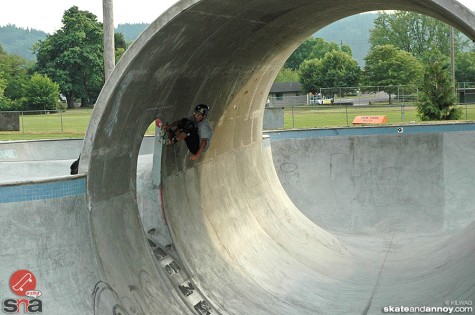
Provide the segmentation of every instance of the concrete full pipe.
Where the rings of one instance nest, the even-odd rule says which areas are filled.
[[[282,188],[273,166],[269,147],[262,140],[262,124],[265,101],[274,78],[285,61],[299,45],[316,31],[336,21],[355,14],[377,10],[406,10],[428,15],[450,24],[475,40],[475,15],[454,0],[258,0],[181,0],[148,27],[127,51],[106,83],[97,102],[87,133],[79,171],[87,175],[87,198],[74,207],[88,209],[80,215],[70,214],[70,227],[77,227],[70,240],[83,239],[83,243],[77,245],[78,259],[83,267],[81,274],[55,275],[53,271],[40,274],[44,282],[69,284],[68,291],[51,289],[44,295],[45,301],[68,304],[67,313],[128,314],[328,314],[380,313],[384,305],[443,305],[444,301],[475,299],[473,228],[452,244],[445,237],[428,246],[418,247],[407,241],[405,251],[411,255],[388,258],[388,244],[396,240],[355,239],[327,231],[310,221],[295,207]],[[198,162],[191,162],[184,145],[164,148],[162,163],[163,200],[171,234],[187,278],[185,286],[200,292],[200,298],[188,305],[167,278],[160,273],[141,226],[136,198],[136,176],[138,152],[145,131],[155,118],[168,122],[189,115],[197,103],[208,103],[211,108],[209,119],[214,129],[211,147]],[[45,252],[37,257],[38,264],[56,261]],[[454,257],[438,266],[438,255]],[[388,266],[386,278],[381,276],[382,261]],[[459,248],[462,244],[472,244],[468,252]]]
[[[135,197],[135,177],[138,151],[145,129],[156,117],[168,122],[190,114],[195,103],[208,103],[211,107],[210,120],[215,129],[211,147],[199,163],[190,162],[185,149],[166,149],[163,156],[162,175],[165,208],[176,248],[188,273],[216,312],[242,314],[294,314],[379,312],[382,303],[434,303],[457,298],[471,285],[472,298],[474,279],[459,288],[441,285],[445,278],[431,277],[416,285],[399,282],[374,295],[380,257],[366,261],[360,257],[377,254],[369,248],[355,248],[306,220],[293,205],[280,186],[268,155],[261,145],[264,103],[274,77],[294,49],[317,30],[348,16],[372,10],[407,10],[429,15],[450,24],[475,40],[475,16],[454,0],[395,0],[391,1],[311,0],[280,1],[188,0],[177,3],[151,25],[129,49],[106,84],[97,103],[87,134],[80,171],[87,173],[88,204],[94,245],[105,281],[113,288],[124,307],[124,301],[133,301],[128,310],[137,309],[149,314],[182,312],[157,273],[138,221]],[[468,270],[454,268],[459,277]],[[425,268],[414,262],[414,268]],[[136,292],[130,287],[141,287]]]

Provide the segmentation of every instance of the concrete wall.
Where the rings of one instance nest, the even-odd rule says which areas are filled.
[[[263,129],[266,130],[283,129],[284,127],[284,108],[265,108],[264,112],[263,125]]]
[[[289,139],[272,141],[273,157],[279,178],[289,196],[300,210],[315,223],[330,230],[342,232],[362,233],[389,232],[420,233],[453,232],[463,229],[475,220],[474,204],[475,198],[470,193],[475,176],[472,165],[474,152],[473,132],[451,132],[447,133],[404,134],[363,136],[347,136]]]
[[[8,282],[12,274],[17,270],[24,269],[31,271],[36,278],[36,289],[43,294],[38,298],[42,301],[43,314],[92,314],[95,307],[91,294],[99,280],[97,260],[95,260],[94,247],[89,235],[90,229],[86,204],[86,182],[84,177],[60,180],[30,183],[26,185],[0,185],[0,235],[0,245],[2,249],[0,275],[0,295],[3,299],[19,297],[9,289]],[[98,304],[106,302],[106,297],[98,297]]]
[[[17,112],[1,112],[0,110],[0,131],[18,131],[20,130],[20,126],[19,113]]]

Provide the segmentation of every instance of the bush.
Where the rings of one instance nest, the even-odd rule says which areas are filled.
[[[417,104],[418,115],[422,121],[441,120],[458,120],[463,115],[463,111],[461,107],[452,105],[448,107],[444,106],[440,106],[440,104],[435,104],[430,100],[426,100]]]
[[[456,105],[456,97],[450,74],[450,64],[448,58],[444,56],[439,52],[431,52],[427,59],[427,64],[424,76],[423,84],[420,102],[417,105],[418,115],[422,121],[435,120],[458,120],[462,115],[462,109]]]
[[[0,96],[0,111],[19,111],[23,110],[22,104],[20,100],[11,100],[5,97],[1,98]]]
[[[54,110],[58,108],[59,99],[59,85],[53,81],[45,75],[38,74],[34,74],[24,88],[25,96],[22,100],[24,110]]]

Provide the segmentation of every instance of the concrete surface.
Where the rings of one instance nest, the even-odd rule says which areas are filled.
[[[143,295],[148,296],[156,285],[163,287],[152,295],[162,304],[153,306],[166,313],[192,313],[193,306],[207,299],[211,308],[210,313],[267,314],[285,313],[306,314],[351,314],[358,313],[379,314],[384,306],[395,305],[420,306],[444,306],[445,301],[470,301],[474,299],[474,215],[471,189],[475,176],[470,167],[474,149],[473,132],[459,132],[360,136],[314,137],[314,132],[301,131],[297,137],[269,142],[270,138],[236,155],[230,155],[218,165],[207,165],[176,178],[169,189],[180,194],[184,177],[193,179],[199,172],[210,173],[203,181],[200,191],[188,190],[180,209],[167,204],[169,222],[174,229],[174,240],[185,239],[188,245],[176,252],[158,245],[172,243],[158,232],[147,235],[160,281],[153,284],[147,283],[153,275],[145,274],[134,294],[136,300],[123,299],[110,282],[102,279],[100,263],[94,257],[94,238],[87,237],[89,213],[85,207],[86,195],[59,199],[0,204],[6,238],[2,238],[4,268],[0,274],[2,279],[7,279],[16,266],[34,270],[40,284],[46,314],[73,314],[106,313],[112,308],[124,310],[140,307],[139,313],[152,314],[156,311],[139,304]],[[156,228],[160,223],[160,202],[151,178],[153,159],[151,153],[139,157],[137,169],[137,200],[143,229]],[[251,168],[232,177],[221,176],[229,165],[265,165],[259,173]],[[222,189],[220,195],[214,195],[211,183],[221,177],[222,187],[230,187],[233,181],[247,183],[237,191]],[[212,196],[203,211],[190,211],[195,195]],[[116,233],[117,245],[123,244],[122,234]],[[220,205],[227,198],[233,198],[233,204]],[[266,187],[272,188],[266,195],[260,192]],[[74,295],[59,293],[65,288]],[[1,296],[9,296],[2,287]],[[287,194],[299,208],[294,207]],[[120,201],[113,209],[122,207]],[[230,243],[236,249],[230,252]],[[194,299],[183,296],[190,293]]]
[[[123,56],[100,95],[89,126],[81,156],[80,172],[87,177],[87,194],[69,205],[40,201],[29,204],[2,205],[2,236],[2,245],[8,249],[2,257],[2,282],[17,268],[31,268],[43,282],[48,314],[378,314],[387,305],[442,306],[448,301],[472,301],[475,297],[475,230],[472,222],[463,229],[455,222],[451,233],[437,236],[399,234],[394,231],[367,235],[342,233],[324,229],[307,218],[289,199],[276,174],[268,141],[262,141],[262,124],[265,102],[273,79],[287,58],[298,45],[320,28],[349,15],[372,10],[392,9],[411,10],[431,15],[449,23],[475,40],[475,19],[473,13],[452,0],[331,0],[220,0],[181,0],[150,25]],[[139,217],[136,189],[138,152],[144,132],[153,120],[171,121],[189,115],[198,102],[211,105],[209,118],[214,130],[212,145],[198,163],[191,162],[184,146],[166,147],[162,159],[163,198],[174,249],[160,250],[148,241]],[[42,215],[46,207],[60,213],[54,221]],[[34,231],[35,239],[23,238],[29,230]],[[5,282],[0,289],[2,296],[7,293]],[[64,242],[76,245],[64,251]]]
[[[72,162],[77,159],[81,151],[83,144],[83,139],[77,139],[61,140],[26,141],[0,141],[0,183],[9,183],[26,180],[43,180],[56,178],[69,175]],[[139,154],[139,156],[151,155],[154,151],[154,137],[147,136],[142,139]]]
[[[473,140],[474,132],[446,132],[447,133],[403,134],[368,136],[305,137],[273,141],[272,145],[277,172],[280,180],[292,201],[306,216],[319,225],[331,231],[358,233],[406,233],[429,234],[452,233],[462,230],[475,220],[475,197],[470,192],[475,181],[475,172],[473,168],[475,144]]]

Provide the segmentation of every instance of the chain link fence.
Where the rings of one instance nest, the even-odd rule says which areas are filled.
[[[387,124],[412,124],[421,122],[418,116],[416,105],[401,103],[397,105],[387,106],[376,105],[366,106],[343,105],[305,106],[307,105],[295,106],[288,106],[284,107],[284,129],[303,128],[349,127],[353,125],[352,123],[356,116],[386,116],[387,120]],[[459,104],[463,109],[463,117],[460,118],[461,121],[475,121],[475,104]]]
[[[396,86],[371,86],[349,87],[320,88],[314,96],[313,94],[295,96],[291,95],[284,95],[280,97],[269,97],[267,101],[266,107],[274,107],[308,105],[349,105],[356,106],[379,105],[400,106],[403,104],[407,106],[414,106],[419,102],[420,96],[420,91],[418,86],[414,85],[398,85]],[[475,103],[475,82],[461,82],[457,84],[456,91],[459,104],[470,104]]]
[[[280,98],[268,98],[266,107],[270,108],[274,107],[283,108],[284,112],[284,129],[297,128],[336,127],[350,127],[355,116],[383,115],[387,116],[387,123],[390,124],[418,122],[416,106],[420,96],[420,92],[417,86],[406,86],[384,87],[372,86],[374,87],[352,87],[325,89],[319,91],[319,98],[314,98],[310,95],[284,96]],[[90,110],[42,110],[9,112],[16,113],[19,121],[19,133],[64,133],[83,134],[88,125],[92,109]],[[459,98],[459,106],[462,106],[464,115],[460,120],[475,121],[475,83],[466,82],[457,84],[457,91]],[[321,104],[311,100],[330,100],[333,102]]]
[[[417,85],[400,85],[398,86],[371,86],[351,87],[321,88],[316,95],[285,96],[278,98],[269,98],[266,107],[280,107],[284,109],[284,128],[341,127],[350,127],[355,116],[387,116],[387,124],[408,123],[415,123],[420,121],[417,114],[417,107],[421,94]],[[475,121],[475,82],[464,82],[457,85],[458,106],[462,106],[464,114],[461,120]]]
[[[22,133],[55,133],[76,132],[82,132],[82,129],[87,125],[90,118],[90,112],[82,113],[78,115],[74,110],[69,111],[63,110],[32,110],[28,111],[4,111],[0,112],[0,115],[12,114],[13,119],[18,120],[15,122],[20,128],[10,131],[16,131]]]

